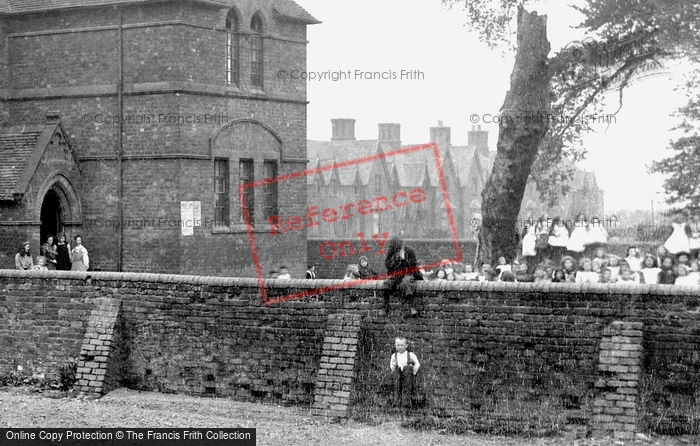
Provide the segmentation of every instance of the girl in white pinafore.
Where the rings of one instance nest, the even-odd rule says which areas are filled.
[[[681,214],[675,214],[672,219],[673,232],[666,242],[664,244],[665,247],[671,254],[676,255],[681,252],[690,253],[690,241],[689,237],[690,229]]]
[[[588,241],[588,224],[583,214],[579,214],[574,222],[574,226],[567,244],[566,248],[570,255],[575,258],[579,258],[585,249],[585,246]]]
[[[534,225],[532,219],[528,219],[524,226],[522,241],[522,257],[533,257],[536,255],[536,251],[537,229],[535,223]]]

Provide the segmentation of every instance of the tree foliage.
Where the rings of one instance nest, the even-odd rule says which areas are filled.
[[[583,42],[573,42],[550,57],[545,24],[544,39],[528,37],[527,32],[542,33],[538,27],[532,27],[523,33],[521,18],[536,19],[537,15],[526,12],[525,8],[533,4],[526,0],[457,0],[441,0],[448,6],[463,5],[468,25],[488,45],[505,51],[516,50],[515,66],[511,75],[511,85],[501,112],[511,114],[508,103],[534,88],[530,94],[550,96],[548,101],[515,100],[517,114],[548,119],[544,125],[520,121],[515,126],[501,123],[495,164],[482,195],[482,214],[486,217],[511,221],[518,215],[525,186],[523,177],[535,182],[541,197],[552,207],[560,196],[568,192],[568,183],[572,176],[571,162],[583,159],[587,153],[581,142],[582,137],[592,130],[592,117],[601,115],[604,93],[610,89],[617,90],[620,109],[623,104],[624,91],[637,73],[649,64],[653,67],[665,58],[680,58],[696,61],[700,53],[696,31],[700,0],[678,3],[674,0],[582,0],[583,5],[575,8],[585,16],[580,26],[587,32]],[[488,262],[499,255],[514,255],[516,246],[511,237],[513,229],[506,224],[491,228],[483,227],[479,234],[479,259]],[[537,50],[521,52],[520,44],[531,45],[539,40],[545,52],[544,62]],[[533,62],[546,64],[545,70],[527,69]],[[544,84],[521,74],[545,76]],[[532,110],[522,109],[528,103],[537,109]],[[688,151],[689,142],[678,143]],[[511,30],[511,23],[516,23],[517,30]]]
[[[683,205],[695,210],[700,208],[700,183],[698,179],[700,175],[700,92],[700,71],[695,71],[683,87],[688,91],[694,92],[685,106],[678,109],[675,114],[681,122],[674,130],[681,130],[683,135],[670,143],[670,148],[675,152],[673,156],[653,163],[650,169],[651,173],[660,173],[668,175],[664,183],[664,188],[669,197],[667,201],[671,204]]]
[[[551,206],[556,204],[559,198],[569,192],[569,182],[573,177],[574,170],[571,163],[586,159],[586,150],[581,141],[586,134],[593,131],[594,116],[600,116],[604,105],[603,94],[613,88],[618,91],[619,108],[623,106],[623,94],[639,68],[666,58],[678,58],[696,61],[700,60],[700,0],[681,2],[674,0],[586,0],[582,6],[571,6],[585,16],[583,22],[578,25],[589,36],[582,42],[573,42],[553,55],[550,60],[550,89],[552,97],[550,128],[540,145],[536,159],[532,167],[530,180],[536,183],[537,189],[544,202]],[[513,50],[515,30],[511,26],[519,4],[535,8],[537,1],[501,0],[442,0],[449,8],[463,5],[467,25],[489,46],[506,51]],[[612,66],[601,67],[596,59],[608,52],[614,57],[616,50],[641,36],[646,41],[629,52],[620,51]],[[572,161],[563,164],[562,159]]]

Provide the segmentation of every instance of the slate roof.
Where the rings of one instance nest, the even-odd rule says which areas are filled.
[[[399,187],[419,187],[424,186],[426,179],[426,167],[425,163],[407,163],[397,162],[395,164],[395,168],[398,175]]]
[[[399,155],[397,161],[398,164],[421,164],[426,167],[427,167],[428,177],[422,185],[427,186],[438,187],[439,183],[439,177],[434,153],[432,149],[426,149]],[[448,163],[445,156],[446,151],[440,150],[440,157],[442,162],[443,174],[447,175],[446,168],[447,170]],[[402,148],[412,147],[416,145],[405,145]]]
[[[275,0],[274,5],[274,9],[282,16],[291,19],[300,21],[309,24],[317,24],[321,22],[315,18],[293,0]]]
[[[14,196],[15,192],[25,192],[17,190],[18,183],[23,173],[36,146],[38,139],[42,132],[43,127],[28,127],[24,128],[14,127],[0,129],[0,200],[12,200]]]
[[[452,161],[456,171],[460,187],[466,187],[470,186],[469,181],[469,175],[475,160],[475,147],[465,146],[452,146],[451,149]]]
[[[307,145],[307,157],[309,161],[307,168],[311,169],[337,163],[355,160],[376,155],[380,147],[376,140],[366,140],[312,141],[308,140]],[[366,161],[337,169],[339,176],[340,184],[347,186],[355,184],[355,179],[358,174],[362,184],[367,185],[372,169],[373,161]],[[325,185],[329,182],[333,170],[321,171]],[[307,184],[313,184],[314,175],[307,175]]]

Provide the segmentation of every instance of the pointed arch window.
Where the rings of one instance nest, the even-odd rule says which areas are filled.
[[[264,72],[263,59],[263,40],[262,36],[263,32],[263,22],[259,13],[256,13],[253,17],[251,23],[251,40],[251,86],[263,89],[263,76]]]
[[[228,85],[239,85],[240,69],[240,53],[238,27],[238,17],[233,9],[229,11],[229,12],[226,18],[226,79]]]

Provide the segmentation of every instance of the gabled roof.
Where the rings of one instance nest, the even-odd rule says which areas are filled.
[[[65,133],[57,122],[43,125],[22,126],[0,127],[0,200],[5,201],[14,200],[20,197],[26,192],[31,180],[45,153],[51,139],[56,132],[60,132],[65,139]]]
[[[20,179],[25,171],[29,162],[31,156],[34,151],[43,129],[42,127],[29,127],[24,129],[18,128],[12,128],[0,130],[0,200],[13,200],[15,193],[24,192],[16,190]]]
[[[397,173],[399,185],[401,187],[419,187],[424,185],[426,181],[426,167],[425,163],[405,163],[399,162],[394,165]]]
[[[288,19],[299,21],[308,24],[318,24],[322,22],[315,18],[293,0],[274,0],[274,10],[282,16]]]
[[[434,152],[431,148],[424,150],[419,150],[401,155],[397,161],[400,164],[421,164],[427,168],[428,176],[423,186],[438,187],[439,185],[439,177]],[[448,165],[445,161],[444,152],[440,154],[440,156],[442,163],[443,173],[447,174],[446,170]],[[405,145],[402,148],[414,147],[416,145]]]
[[[353,166],[348,166],[336,169],[340,185],[345,186],[351,186],[355,184],[355,179],[357,176],[357,168],[354,164]]]
[[[469,176],[475,162],[475,147],[465,146],[452,146],[450,151],[452,158],[452,162],[455,168],[460,187],[466,187],[470,186],[469,181]]]
[[[308,140],[307,145],[307,168],[311,169],[360,159],[377,155],[379,145],[376,140],[360,140],[314,141]],[[338,169],[340,185],[354,185],[357,175],[365,186],[368,182],[372,171],[373,160],[366,161],[343,167]],[[332,170],[326,170],[321,173],[327,185],[330,178]],[[307,184],[313,184],[313,179],[310,174],[307,178]]]

